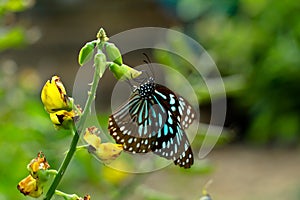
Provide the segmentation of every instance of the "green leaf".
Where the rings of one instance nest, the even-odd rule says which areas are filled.
[[[2,51],[9,48],[14,47],[19,47],[25,44],[26,43],[25,32],[23,28],[17,27],[15,27],[9,30],[3,32],[5,33],[0,33],[0,51]]]
[[[94,41],[86,43],[81,49],[79,53],[78,60],[78,62],[81,66],[88,62],[92,59],[95,47],[97,45],[97,41],[95,39]]]
[[[109,59],[113,62],[119,65],[122,65],[123,63],[120,51],[119,50],[113,43],[106,43],[106,52]]]
[[[120,65],[118,65],[114,63],[110,63],[109,65],[109,69],[113,72],[114,76],[119,80],[132,79],[136,78],[141,75],[142,72],[136,70],[124,64]]]

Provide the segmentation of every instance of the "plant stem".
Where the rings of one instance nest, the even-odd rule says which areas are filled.
[[[63,176],[74,154],[76,150],[77,144],[85,122],[87,117],[90,112],[92,103],[95,98],[96,92],[100,78],[101,78],[98,73],[96,73],[97,69],[95,69],[92,85],[90,90],[88,93],[88,98],[85,105],[84,110],[76,127],[74,123],[72,127],[71,125],[71,130],[73,133],[73,137],[69,150],[60,167],[57,175],[56,176],[49,189],[44,200],[50,200],[55,192],[55,191]]]
[[[58,190],[55,190],[55,194],[64,198],[65,199],[79,199],[79,197],[75,194],[68,194]]]
[[[50,200],[53,195],[65,172],[76,150],[76,148],[79,138],[79,134],[76,132],[75,127],[71,130],[75,132],[71,143],[70,148],[65,158],[64,159],[62,164],[59,169],[58,173],[55,177],[55,178],[46,195],[46,198],[43,200]]]
[[[96,92],[100,78],[101,78],[97,72],[97,69],[95,69],[94,73],[93,80],[90,91],[88,93],[88,98],[86,102],[84,110],[77,125],[76,124],[77,130],[79,130],[81,132],[87,117],[91,110],[91,107],[92,103],[96,96]],[[97,68],[97,66],[94,67]]]

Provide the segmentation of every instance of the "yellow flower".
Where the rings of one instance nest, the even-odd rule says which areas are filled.
[[[207,187],[212,183],[212,180],[209,180],[205,185],[202,190],[202,197],[201,195],[200,200],[212,200],[211,196],[209,195],[207,191]]]
[[[67,97],[66,91],[63,84],[58,76],[54,76],[49,80],[47,81],[42,90],[41,95],[41,99],[47,112],[52,113],[60,110],[64,110],[71,111],[72,109],[72,98]]]
[[[49,168],[50,166],[47,161],[43,153],[41,152],[39,152],[36,158],[32,159],[30,163],[27,166],[27,168],[32,176],[37,179],[36,174],[39,170],[45,170]]]
[[[108,164],[114,160],[121,154],[122,150],[123,150],[122,145],[118,144],[110,143],[101,143],[101,138],[95,134],[99,133],[98,132],[98,129],[95,127],[89,127],[91,128],[87,128],[85,133],[84,135],[84,139],[89,145],[88,150],[95,155],[103,162],[106,164]]]
[[[73,121],[75,116],[75,114],[73,110],[71,111],[62,110],[52,113],[50,113],[50,118],[56,129],[62,128],[61,127],[66,129],[70,128],[70,124],[74,122]]]
[[[99,148],[99,146],[101,143],[101,138],[96,135],[100,133],[100,131],[95,126],[91,126],[93,127],[86,128],[86,133],[85,131],[84,137],[83,137],[86,142],[95,149]]]
[[[27,169],[28,169],[30,173],[27,177],[20,181],[17,187],[20,192],[27,196],[27,195],[32,197],[37,198],[43,193],[43,188],[45,184],[48,180],[49,174],[44,173],[50,166],[47,161],[43,153],[39,152],[36,158],[32,159],[30,163],[27,165]]]
[[[84,200],[91,200],[91,199],[90,195],[85,195],[83,199]]]
[[[94,153],[94,154],[106,164],[108,164],[117,158],[121,153],[123,149],[121,144],[107,143],[103,143],[99,145],[99,146]]]
[[[34,178],[30,175],[27,176],[27,177],[20,181],[17,187],[20,192],[23,193],[26,197],[27,195],[36,198],[40,197],[43,192],[43,187],[38,184],[37,183],[37,179]]]

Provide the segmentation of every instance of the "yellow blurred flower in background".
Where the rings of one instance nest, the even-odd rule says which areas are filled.
[[[106,166],[102,168],[102,176],[104,180],[114,185],[119,185],[123,183],[131,177],[129,173],[122,171],[116,169],[129,169],[130,167],[127,162],[123,159],[118,159],[113,162],[113,168],[110,166]]]

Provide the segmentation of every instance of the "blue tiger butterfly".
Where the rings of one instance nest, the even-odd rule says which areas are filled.
[[[184,130],[188,128],[195,118],[195,112],[191,105],[182,97],[174,93],[173,91],[162,85],[155,83],[153,78],[149,77],[147,81],[141,84],[134,89],[132,94],[128,101],[109,117],[109,123],[108,127],[110,135],[113,137],[117,144],[122,144],[124,150],[133,153],[144,153],[151,152],[165,158],[173,161],[175,165],[189,169],[194,162],[193,153],[189,142]]]

